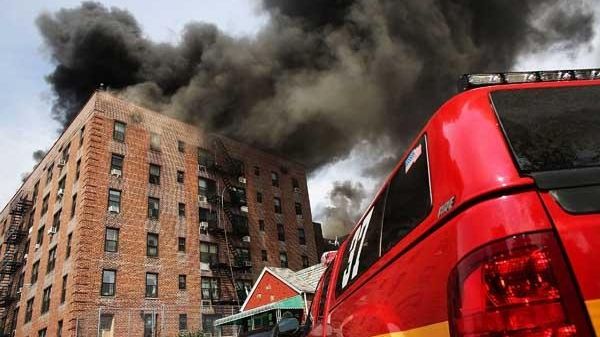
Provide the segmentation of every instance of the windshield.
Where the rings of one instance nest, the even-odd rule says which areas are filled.
[[[491,99],[515,158],[521,172],[530,173],[592,167],[600,166],[600,86],[545,88],[495,91],[491,95]]]

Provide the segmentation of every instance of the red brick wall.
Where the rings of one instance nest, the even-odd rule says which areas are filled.
[[[261,279],[259,280],[255,290],[245,306],[244,310],[248,310],[259,307],[263,305],[275,302],[298,295],[296,291],[274,276],[270,272],[266,271]]]

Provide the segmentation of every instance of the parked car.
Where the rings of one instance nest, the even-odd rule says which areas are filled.
[[[464,75],[462,92],[447,101],[433,116],[412,143],[363,215],[322,278],[312,305],[306,335],[311,336],[508,337],[577,337],[600,335],[600,79],[600,71],[594,70]]]

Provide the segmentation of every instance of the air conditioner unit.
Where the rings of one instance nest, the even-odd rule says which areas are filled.
[[[209,223],[205,221],[201,222],[200,221],[199,227],[200,225],[200,230],[207,231],[209,226]]]
[[[64,190],[65,189],[62,188],[58,189],[57,193],[57,197],[62,198],[64,195]]]
[[[202,195],[198,195],[198,202],[201,203],[207,203],[208,201],[208,200],[207,196]]]
[[[248,211],[248,207],[246,206],[241,206],[240,209],[241,211],[247,213]]]
[[[28,254],[26,252],[23,256],[23,259],[27,260],[26,259],[28,258]]]
[[[16,292],[16,294],[21,294],[22,292],[22,287],[19,287]]]
[[[241,184],[246,184],[247,182],[246,178],[244,177],[239,177],[238,180]]]
[[[28,234],[31,234],[33,230],[33,227],[29,227],[28,232]]]
[[[60,167],[64,167],[66,164],[66,160],[63,158],[59,160],[57,166]]]
[[[114,213],[119,213],[119,208],[116,206],[112,205],[108,207],[108,211]]]
[[[39,249],[41,245],[38,243],[36,243],[34,247],[35,250],[38,250]]]
[[[242,241],[245,242],[249,242],[247,243],[251,242],[251,240],[250,236],[244,236],[243,238],[242,236]]]
[[[48,231],[48,233],[47,231],[48,235],[53,235],[57,233],[57,229],[55,227],[51,227]]]
[[[294,192],[299,193],[301,192],[301,189],[298,187],[294,187]]]
[[[243,265],[246,267],[252,267],[252,262],[250,261],[243,261]]]
[[[121,177],[122,171],[118,169],[111,169],[110,175],[111,174],[113,176],[117,177]]]

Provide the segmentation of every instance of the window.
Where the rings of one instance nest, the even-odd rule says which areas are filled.
[[[258,166],[254,166],[254,175],[256,176],[260,176],[260,168]]]
[[[38,337],[46,337],[47,335],[47,330],[48,329],[44,328],[38,331]]]
[[[79,136],[79,146],[81,147],[83,143],[85,134],[85,126],[84,126],[80,129]]]
[[[57,328],[57,337],[62,337],[63,322],[61,319],[58,323]]]
[[[52,287],[50,286],[43,290],[43,294],[41,308],[41,312],[42,314],[46,313],[49,309],[50,303],[50,299],[51,291]]]
[[[123,165],[124,157],[120,155],[116,154],[112,154],[111,160],[111,164],[109,173],[112,175],[121,176],[123,172]]]
[[[33,284],[37,282],[39,273],[39,265],[40,263],[38,259],[32,266],[32,270],[30,283]]]
[[[283,252],[280,252],[279,258],[280,260],[280,266],[283,268],[287,268],[288,266],[288,262],[287,253]]]
[[[185,151],[185,143],[182,141],[178,140],[177,142],[178,150],[180,153],[184,153]]]
[[[41,215],[47,214],[46,213],[48,209],[49,201],[49,194],[43,198],[43,199],[41,211]]]
[[[177,173],[177,183],[182,183],[183,185],[184,181],[184,171],[178,170]]]
[[[262,203],[263,201],[263,196],[261,192],[257,192],[256,197],[257,204],[258,203]]]
[[[118,251],[119,229],[113,228],[106,228],[105,235],[105,243],[104,248],[105,252],[118,252]]]
[[[292,186],[294,190],[299,189],[299,182],[297,178],[293,177],[292,178]]]
[[[113,336],[113,327],[114,315],[112,314],[101,314],[100,319],[100,336]]]
[[[114,270],[103,270],[102,275],[101,295],[104,296],[113,296],[115,295],[116,287],[116,271]]]
[[[273,171],[272,170],[271,175],[272,186],[279,187],[279,174]]]
[[[309,266],[309,261],[308,256],[304,255],[301,256],[302,260],[302,268],[308,268]]]
[[[32,200],[34,204],[37,200],[38,195],[39,191],[39,180],[35,183],[34,188],[32,194]]]
[[[34,298],[32,298],[28,300],[26,304],[25,317],[24,321],[27,323],[31,321],[32,317],[33,308],[34,302]]]
[[[112,213],[120,213],[121,192],[122,191],[110,189],[109,192],[109,204],[108,211]]]
[[[47,274],[53,271],[55,267],[56,259],[56,254],[57,248],[56,246],[50,250],[49,253],[48,257],[46,274]]]
[[[220,315],[210,314],[203,314],[202,317],[202,328],[203,332],[210,336],[216,336],[217,334],[217,330],[214,325],[215,321],[221,317]]]
[[[302,206],[301,204],[296,202],[295,205],[295,212],[297,216],[302,216]]]
[[[316,323],[318,323],[322,321],[324,317],[324,313],[325,305],[327,301],[327,297],[330,286],[330,281],[332,269],[331,265],[325,272],[323,277],[321,280],[323,283],[323,285],[321,293],[319,296],[318,310],[317,315]]]
[[[204,277],[201,280],[201,295],[202,299],[207,300],[218,300],[220,297],[220,293],[219,282],[218,278]]]
[[[266,250],[261,250],[261,260],[266,262],[267,260],[268,262],[268,254]]]
[[[216,244],[205,242],[201,242],[200,245],[200,261],[204,263],[216,263],[219,261],[218,258],[218,245]]]
[[[259,230],[264,232],[265,230],[265,224],[264,220],[258,220],[259,226]]]
[[[283,224],[277,224],[277,228],[278,240],[281,241],[285,241],[285,229]]]
[[[145,296],[150,298],[154,298],[158,297],[158,274],[154,273],[146,273],[146,287]]]
[[[216,194],[216,182],[212,180],[203,178],[198,178],[198,193],[199,195],[210,196]]]
[[[302,245],[306,245],[306,243],[305,230],[301,228],[298,228],[298,236],[299,244]]]
[[[212,222],[216,221],[216,212],[212,210],[200,207],[199,210],[199,221],[202,222]]]
[[[148,217],[151,219],[158,219],[159,217],[159,212],[160,202],[158,198],[149,197],[148,200]]]
[[[398,174],[391,180],[388,191],[381,236],[381,246],[382,254],[390,249],[425,218],[429,213],[432,205],[430,191],[426,139],[422,138],[420,142],[411,153],[421,153],[406,170],[406,164],[401,167]]]
[[[53,175],[53,172],[54,164],[52,164],[48,167],[47,172],[46,181],[46,185],[49,185],[51,183]]]
[[[199,166],[203,166],[206,168],[211,168],[214,164],[214,156],[207,150],[202,148],[198,148],[197,151],[198,158],[198,162]]]
[[[147,256],[150,257],[158,257],[159,243],[159,241],[158,234],[154,233],[148,233],[147,236]]]
[[[246,265],[251,264],[251,258],[249,249],[245,248],[235,248],[235,250],[237,254],[237,258],[235,262],[234,261],[235,265]]]
[[[64,163],[68,163],[70,155],[70,149],[71,143],[68,143],[62,152],[62,159],[66,162]]]
[[[150,149],[156,151],[160,151],[161,143],[161,139],[159,134],[155,133],[152,132],[150,135]]]
[[[116,141],[120,142],[124,142],[125,138],[126,124],[120,121],[115,121],[114,124],[113,135],[113,139]]]
[[[81,160],[82,159],[79,159],[76,164],[76,174],[75,178],[76,182],[78,180],[80,176]]]
[[[178,240],[178,252],[185,252],[186,250],[186,238],[184,237],[179,237]]]
[[[52,229],[56,232],[58,233],[58,232],[60,228],[60,224],[61,210],[60,210],[56,212],[53,217]]]
[[[274,199],[274,212],[278,214],[280,214],[282,213],[281,200],[280,198],[276,197]]]
[[[188,329],[187,324],[187,314],[179,314],[179,331],[185,331]]]
[[[76,212],[77,202],[77,194],[74,194],[72,197],[71,210],[70,219],[74,218]]]
[[[178,282],[178,286],[179,290],[186,290],[186,285],[187,287],[186,280],[186,275],[179,275]]]
[[[185,217],[186,209],[186,208],[184,203],[178,203],[178,215],[181,217]]]
[[[64,275],[62,279],[61,296],[60,302],[61,304],[65,303],[66,298],[67,288],[68,275]]]
[[[65,176],[58,182],[58,186],[57,197],[61,199],[64,195],[66,182],[66,176]]]
[[[66,253],[66,258],[69,258],[71,253],[72,237],[72,233],[69,233],[67,238]]]
[[[159,185],[160,183],[160,173],[161,167],[157,165],[151,164],[149,166],[149,183]]]
[[[144,330],[143,337],[155,337],[157,333],[157,319],[158,314],[154,314],[146,313],[143,315],[144,325]]]
[[[41,247],[42,243],[43,243],[44,233],[45,226],[40,227],[38,230],[36,238],[36,242],[37,248]]]

